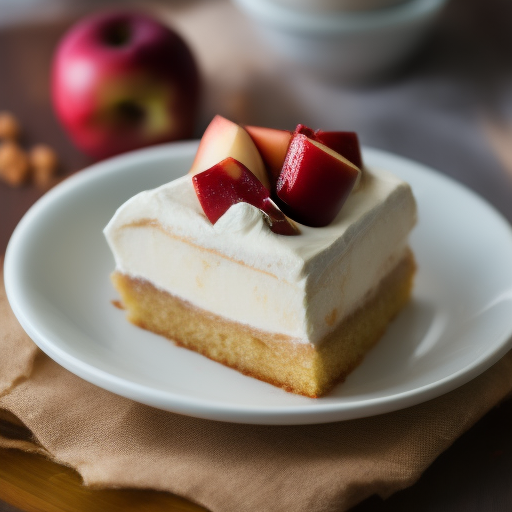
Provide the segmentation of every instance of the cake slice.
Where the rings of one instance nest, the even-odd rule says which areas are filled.
[[[409,185],[387,171],[366,168],[361,183],[348,197],[334,220],[324,227],[314,227],[298,224],[299,236],[284,236],[273,232],[264,213],[254,205],[244,202],[234,204],[213,224],[205,214],[194,188],[193,176],[189,174],[156,189],[140,193],[121,206],[105,229],[105,235],[115,258],[116,266],[112,280],[127,311],[129,321],[245,374],[308,397],[320,397],[345,378],[361,361],[370,348],[380,339],[389,323],[410,299],[416,264],[408,244],[409,234],[416,221],[416,205]]]

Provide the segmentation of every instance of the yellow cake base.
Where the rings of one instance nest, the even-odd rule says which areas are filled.
[[[342,381],[360,363],[367,352],[380,339],[389,323],[408,301],[410,297],[416,267],[412,253],[408,252],[395,268],[385,277],[360,308],[343,321],[316,346],[297,343],[287,336],[257,330],[212,314],[155,287],[148,281],[132,278],[118,272],[113,273],[112,280],[128,313],[128,320],[137,326],[165,336],[179,345],[200,353],[207,357],[248,375],[270,383],[291,392],[315,398],[325,394],[337,383]]]

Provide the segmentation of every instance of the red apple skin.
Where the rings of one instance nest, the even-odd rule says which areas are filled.
[[[298,134],[302,134],[314,140],[315,134],[314,130],[305,125],[301,124],[298,124],[294,132],[294,135]]]
[[[72,27],[61,40],[55,53],[52,70],[52,99],[57,116],[76,146],[96,160],[153,144],[192,137],[200,97],[200,77],[194,57],[183,39],[175,32],[147,15],[131,12],[108,12],[87,17]]]
[[[294,134],[301,134],[305,135],[311,139],[315,140],[335,151],[343,156],[359,168],[362,169],[363,164],[359,141],[356,132],[342,131],[330,131],[318,130],[314,131],[305,125],[299,124],[296,128]]]
[[[202,137],[193,162],[189,171],[189,174],[195,175],[208,169],[217,163],[229,157],[233,158],[244,164],[266,188],[270,189],[270,184],[264,162],[256,146],[248,133],[244,128],[233,122],[217,114],[212,120],[206,129]]]
[[[280,201],[285,204],[280,205],[284,213],[296,221],[305,225],[316,227],[326,226],[333,221],[348,197],[357,180],[360,171],[348,162],[345,163],[317,146],[305,134],[296,134],[292,139],[282,171],[277,184],[277,195]]]
[[[270,198],[268,191],[249,169],[240,162],[230,156],[209,169],[193,176],[192,179],[196,194],[207,218],[214,224],[231,206],[240,202],[246,202],[262,210],[266,215],[271,230],[276,233],[289,236],[299,234],[297,227],[291,222],[286,217],[277,207]]]
[[[341,131],[330,131],[316,130],[315,133],[314,139],[342,155],[343,156],[359,168],[362,169],[363,165],[361,152],[358,137],[355,132]]]
[[[266,166],[271,186],[275,187],[285,159],[286,155],[293,133],[289,131],[257,126],[246,126],[244,127],[251,137],[259,152]]]

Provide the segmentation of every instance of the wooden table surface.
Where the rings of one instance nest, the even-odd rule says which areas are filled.
[[[512,401],[509,400],[492,411],[460,439],[435,462],[415,485],[385,501],[373,497],[354,508],[354,512],[415,511],[512,512]],[[3,448],[0,452],[0,512],[25,511],[71,511],[199,511],[204,509],[181,498],[163,492],[128,490],[90,490],[81,485],[79,476],[72,470],[49,461],[40,456]],[[57,150],[62,162],[62,176],[69,174],[86,166],[90,161],[73,148],[54,118],[49,99],[49,66],[54,46],[68,23],[52,24],[0,29],[0,110],[10,110],[17,115],[24,129],[23,142],[27,147],[39,142],[49,144]],[[15,190],[0,182],[0,252],[4,252],[13,229],[23,214],[43,192],[30,185]],[[5,421],[0,423],[0,433],[5,436],[22,437],[29,433]]]

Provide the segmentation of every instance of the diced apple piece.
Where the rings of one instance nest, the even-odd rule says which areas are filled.
[[[248,132],[256,146],[267,168],[270,179],[272,185],[275,185],[281,171],[292,135],[291,131],[255,126],[245,126],[246,131]]]
[[[305,125],[301,124],[298,124],[294,132],[294,135],[298,134],[302,134],[305,135],[310,138],[313,139],[315,138],[315,134],[314,130]]]
[[[217,115],[213,119],[205,131],[202,138],[192,165],[189,174],[195,175],[209,169],[216,164],[229,157],[233,158],[237,160],[247,167],[266,188],[270,190],[270,184],[268,179],[263,161],[253,141],[245,129],[233,122],[221,116]]]
[[[241,202],[247,202],[259,208],[269,195],[267,191],[248,169],[240,162],[230,156],[210,168],[193,176],[193,182],[196,193],[206,216],[213,224],[234,204]]]
[[[231,157],[229,157],[207,170],[197,174],[192,177],[193,182],[196,193],[205,214],[213,225],[231,206],[240,202],[246,202],[260,209],[273,232],[283,235],[295,235],[299,234],[298,228],[278,208],[270,198],[268,190],[262,184],[248,169],[245,165]]]
[[[361,172],[361,170],[341,155],[326,146],[300,133],[293,136],[277,185],[277,195],[282,202],[285,213],[293,219],[303,224],[316,227],[326,226],[334,219],[350,194]]]
[[[356,132],[340,131],[330,131],[318,130],[314,131],[305,125],[299,124],[296,128],[294,134],[302,134],[324,145],[337,152],[347,159],[359,168],[362,169],[362,159],[359,141]]]
[[[359,168],[362,169],[362,159],[359,141],[356,132],[340,131],[330,131],[316,130],[315,133],[314,139],[340,154]]]
[[[292,236],[299,235],[300,231],[295,223],[285,215],[273,201],[270,197],[269,197],[260,208],[266,217],[265,219],[272,231],[277,234],[287,236]]]

